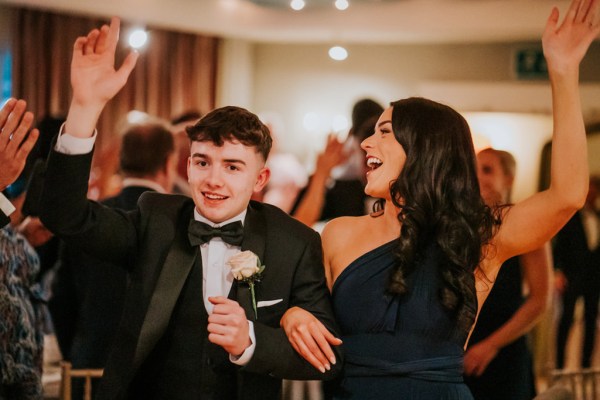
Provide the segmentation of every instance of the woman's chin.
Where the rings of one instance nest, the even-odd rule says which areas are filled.
[[[389,189],[379,190],[374,185],[370,186],[367,182],[367,184],[365,187],[364,191],[366,195],[375,198],[385,198],[389,197]]]

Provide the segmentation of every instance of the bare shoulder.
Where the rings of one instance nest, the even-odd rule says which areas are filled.
[[[342,217],[336,218],[328,222],[325,226],[322,233],[322,239],[324,248],[329,248],[333,249],[341,245],[346,245],[354,241],[354,239],[360,237],[363,230],[363,227],[368,216],[362,216],[358,217]]]
[[[380,240],[374,232],[376,232],[376,219],[369,215],[358,217],[344,217],[335,219],[331,221],[326,225],[322,235],[323,248],[324,252],[324,259],[327,271],[330,288],[341,273],[351,262],[370,249],[374,246],[376,247],[375,242]]]
[[[354,223],[364,217],[345,217],[340,217],[330,220],[325,226],[323,231],[323,235],[330,235],[342,233],[344,231]]]

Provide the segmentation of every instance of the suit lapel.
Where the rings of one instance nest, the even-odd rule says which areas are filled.
[[[198,254],[198,248],[191,246],[187,237],[187,228],[193,212],[184,212],[176,227],[175,237],[166,258],[155,287],[144,320],[135,352],[134,369],[136,369],[154,347],[166,329],[174,307]]]
[[[266,244],[266,222],[263,214],[256,208],[261,206],[250,203],[244,224],[244,236],[241,248],[242,251],[249,250],[256,254],[263,263]],[[245,310],[247,318],[252,321],[256,320],[252,303],[251,293],[248,285],[234,280],[229,297],[237,300],[241,307]],[[260,282],[254,288],[260,287]]]

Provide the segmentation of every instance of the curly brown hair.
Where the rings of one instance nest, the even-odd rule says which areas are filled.
[[[480,195],[475,154],[468,124],[460,114],[448,106],[421,98],[409,98],[391,103],[393,133],[406,152],[406,162],[400,174],[390,187],[392,201],[399,210],[398,218],[402,225],[397,248],[398,263],[390,279],[388,290],[396,295],[407,292],[406,278],[413,271],[428,245],[434,241],[441,250],[444,260],[440,266],[440,272],[444,285],[439,294],[442,305],[457,319],[459,328],[468,330],[474,321],[477,307],[474,272],[482,258],[482,248],[491,238],[500,221],[483,201]]]

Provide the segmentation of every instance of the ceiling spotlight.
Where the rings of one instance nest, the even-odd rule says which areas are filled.
[[[328,55],[329,53],[330,58],[337,61],[341,61],[345,60],[348,56],[348,52],[347,51],[344,47],[338,46],[334,46],[329,49]]]
[[[298,11],[303,9],[305,6],[305,1],[303,0],[291,0],[290,5],[290,7],[294,10]]]
[[[126,119],[128,124],[139,124],[149,120],[149,115],[146,113],[141,111],[135,110],[131,110],[133,111],[129,111],[126,115]]]
[[[339,10],[341,11],[345,10],[349,7],[349,3],[348,0],[336,0],[335,3],[335,7]]]
[[[147,32],[142,29],[137,29],[133,31],[132,31],[130,35],[129,36],[129,45],[135,49],[139,49],[145,45],[148,38],[148,36]]]

